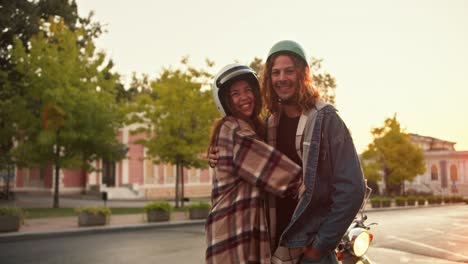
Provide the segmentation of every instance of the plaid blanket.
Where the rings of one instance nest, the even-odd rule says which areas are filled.
[[[217,142],[220,157],[215,172],[215,176],[213,180],[212,199],[212,208],[205,227],[207,244],[206,263],[221,263],[225,264],[234,263],[271,263],[271,251],[267,215],[265,205],[265,191],[282,197],[288,189],[296,187],[301,179],[301,168],[277,150],[258,139],[255,133],[245,121],[228,117],[221,127]]]

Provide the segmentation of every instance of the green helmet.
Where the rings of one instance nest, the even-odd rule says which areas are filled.
[[[304,50],[300,44],[294,41],[290,40],[283,40],[278,42],[270,49],[270,50],[268,54],[267,61],[271,58],[271,56],[279,52],[289,52],[293,53],[303,60],[308,66],[307,58]]]

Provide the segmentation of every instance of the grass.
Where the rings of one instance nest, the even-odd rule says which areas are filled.
[[[77,215],[75,208],[23,208],[26,213],[26,219],[50,218],[61,217],[69,217]],[[144,214],[145,212],[143,207],[110,207],[112,215],[135,214]],[[181,208],[174,208],[173,211],[180,212],[186,211],[188,209],[180,207]]]
[[[23,208],[26,212],[26,218],[29,219],[45,218],[64,217],[69,217],[77,215],[75,208]],[[144,213],[143,208],[132,208],[116,207],[111,209],[113,215],[126,214],[137,214]]]

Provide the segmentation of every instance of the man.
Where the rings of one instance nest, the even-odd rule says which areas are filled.
[[[261,80],[261,89],[264,101],[269,114],[267,118],[267,142],[278,149],[303,168],[303,184],[299,190],[298,199],[287,198],[281,199],[269,197],[268,206],[270,219],[269,229],[272,248],[276,248],[273,253],[272,263],[338,263],[334,251],[341,238],[359,210],[364,198],[365,185],[358,157],[349,131],[332,106],[322,102],[310,76],[310,70],[303,48],[295,41],[285,40],[275,44],[269,52]],[[217,163],[216,155],[210,154],[210,166]]]
[[[318,92],[314,88],[304,50],[298,43],[288,40],[277,42],[272,48],[268,55],[262,78],[262,93],[266,107],[270,115],[267,119],[267,142],[285,154],[291,159],[303,167],[303,184],[297,201],[292,199],[270,199],[270,233],[273,247],[278,246],[273,258],[272,263],[338,263],[334,251],[339,241],[359,210],[365,194],[365,185],[358,157],[351,137],[347,128],[332,106],[321,102]]]

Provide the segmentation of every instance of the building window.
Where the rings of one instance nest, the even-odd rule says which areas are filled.
[[[452,182],[456,182],[458,180],[457,169],[456,165],[451,165],[450,170],[450,177]]]
[[[438,180],[438,170],[436,165],[432,165],[431,168],[431,180]]]

